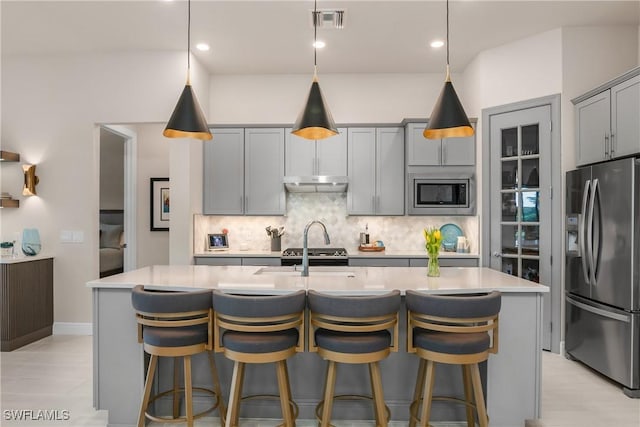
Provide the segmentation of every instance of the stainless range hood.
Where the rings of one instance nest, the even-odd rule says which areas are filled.
[[[284,184],[287,191],[294,193],[318,193],[322,192],[341,193],[346,192],[348,184],[348,178],[345,176],[286,176],[284,179]]]

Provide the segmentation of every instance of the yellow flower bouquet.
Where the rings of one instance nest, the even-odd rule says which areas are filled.
[[[442,236],[440,230],[434,227],[431,227],[427,229],[423,229],[423,236],[425,240],[425,247],[429,257],[428,264],[428,276],[434,276],[436,277],[440,275],[438,258],[440,249],[442,242]]]

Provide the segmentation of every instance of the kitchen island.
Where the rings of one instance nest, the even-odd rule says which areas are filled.
[[[340,295],[363,295],[383,293],[394,289],[443,294],[461,294],[499,290],[504,294],[500,316],[500,345],[498,354],[494,355],[481,367],[491,425],[495,427],[523,427],[525,420],[540,418],[540,396],[542,324],[542,294],[548,291],[547,287],[485,268],[442,268],[440,278],[426,277],[426,268],[378,267],[311,267],[309,277],[302,277],[290,267],[230,266],[186,266],[152,266],[87,283],[93,290],[94,360],[94,407],[109,410],[109,426],[135,426],[144,380],[145,358],[141,346],[137,341],[136,322],[130,299],[131,288],[139,284],[158,290],[177,290],[218,289],[234,293],[271,295],[310,289]],[[391,420],[407,420],[417,371],[418,359],[415,355],[406,353],[406,318],[403,305],[400,315],[400,350],[381,363],[385,399],[391,411]],[[300,408],[299,419],[314,419],[314,407],[321,398],[326,363],[313,353],[299,353],[288,361],[293,396]],[[245,392],[249,394],[273,393],[276,389],[275,371],[272,366],[258,366],[247,367]],[[365,366],[341,367],[335,392],[367,394],[369,386]],[[454,367],[438,366],[436,394],[461,393],[460,371]],[[240,416],[279,418],[279,403],[275,401],[247,401]],[[368,403],[358,406],[337,404],[334,411],[334,419],[373,419]],[[452,405],[434,404],[434,419],[452,421],[465,420],[464,409]],[[216,359],[223,390],[228,390],[233,365],[218,353]],[[209,376],[205,357],[194,361],[194,382],[207,384]],[[172,380],[170,362],[160,365],[158,383],[164,389]],[[194,399],[196,409],[207,402]],[[159,401],[161,412],[169,403]]]

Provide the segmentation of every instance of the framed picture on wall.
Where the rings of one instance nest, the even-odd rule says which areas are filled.
[[[170,193],[169,178],[150,178],[150,231],[168,231],[170,224]]]

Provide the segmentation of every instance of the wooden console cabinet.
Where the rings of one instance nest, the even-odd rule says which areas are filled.
[[[1,351],[10,351],[45,337],[51,335],[53,322],[53,258],[46,258],[38,257],[34,260],[24,259],[3,261],[1,265],[0,302],[0,325]]]

